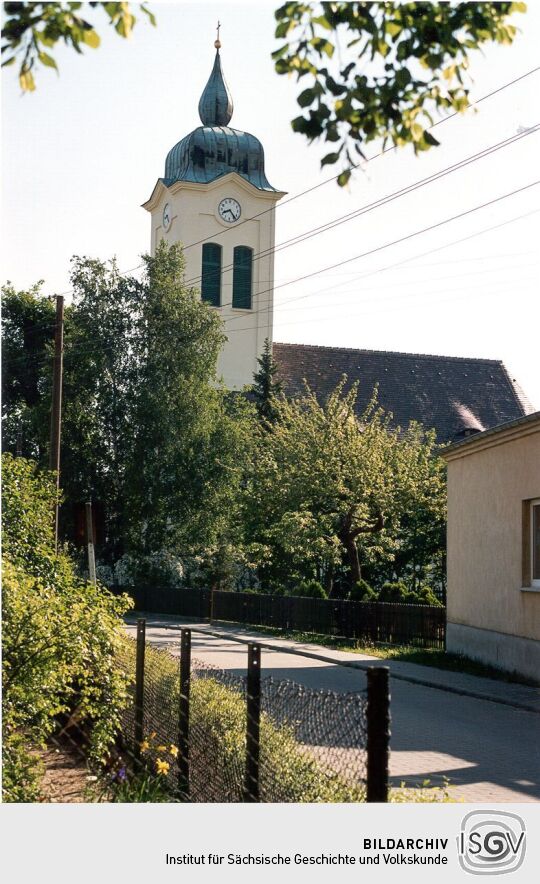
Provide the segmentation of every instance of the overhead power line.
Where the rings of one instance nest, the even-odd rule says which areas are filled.
[[[354,256],[280,284],[277,288],[282,288],[303,280],[321,275],[329,270],[344,266],[350,263],[386,249],[392,246],[411,239],[459,219],[470,215],[484,208],[498,203],[518,194],[526,191],[540,184],[540,179],[526,185],[433,224]],[[422,257],[452,245],[457,244],[489,231],[529,216],[536,212],[532,212],[504,222],[455,241],[420,254],[414,257]],[[68,339],[66,349],[66,355],[73,353],[91,353],[94,348],[90,346],[78,347],[70,347]],[[227,333],[244,331],[259,327],[252,324],[234,328],[227,328]],[[223,321],[223,325],[227,327],[229,322],[237,318],[246,319],[246,313]],[[45,358],[40,362],[33,360],[32,364],[36,367],[40,364],[47,364],[49,359]],[[248,315],[255,316],[262,311],[259,306]],[[118,344],[105,348],[101,351],[118,349]],[[297,298],[289,299],[288,303],[310,296],[302,295]],[[19,359],[33,358],[29,355],[22,355]],[[409,258],[393,266],[415,259]],[[372,273],[383,272],[379,270]]]
[[[457,214],[436,223],[427,226],[404,236],[356,255],[298,277],[274,287],[280,288],[318,276],[328,271],[348,264],[384,250],[392,246],[404,242],[454,221],[470,215],[482,209],[495,204],[532,188],[540,184],[540,179],[528,184]],[[259,294],[264,294],[273,290],[269,289]],[[239,331],[243,329],[231,329],[228,331]],[[245,326],[246,329],[253,326]]]
[[[277,208],[281,208],[288,204],[334,181],[338,178],[340,173],[300,192],[282,201],[275,207],[265,210],[249,219],[245,219],[239,222],[238,226],[261,217]],[[540,71],[540,65],[525,72],[521,75],[505,83],[474,101],[470,107],[475,106],[534,74]],[[370,162],[396,149],[394,145],[367,158],[360,165]],[[457,116],[459,112],[453,112],[435,123],[429,129],[434,128]],[[142,268],[144,263],[139,264],[120,273],[120,275],[126,275]],[[205,239],[185,245],[184,250],[194,247],[209,240]],[[64,297],[73,293],[74,289],[72,288],[61,293]],[[216,236],[223,235],[226,231],[217,232]]]
[[[525,132],[519,133],[487,147],[428,176],[356,209],[352,212],[339,216],[324,224],[307,230],[272,247],[253,254],[253,261],[258,261],[301,243],[390,203],[463,168],[540,131],[540,123],[536,123]],[[196,286],[202,279],[200,275],[185,280],[185,285]],[[219,274],[224,274],[233,269],[234,264],[229,264],[219,270]],[[220,307],[232,306],[232,300],[223,302]],[[258,296],[280,286],[275,284],[272,288],[259,292]],[[125,275],[131,271],[127,271],[118,275]]]
[[[540,208],[507,220],[495,225],[490,226],[466,236],[442,245],[400,260],[372,271],[355,276],[356,281],[361,281],[374,275],[388,271],[412,262],[419,258],[428,256],[437,253],[454,245],[458,245],[475,238],[484,234],[524,219],[540,212]],[[353,280],[346,280],[331,286],[327,286],[315,292],[310,292],[288,299],[283,303],[286,305],[301,300],[312,297],[323,292],[333,291],[345,284],[349,284]]]
[[[261,217],[273,211],[277,208],[281,209],[286,205],[337,180],[342,171],[288,198],[281,201],[274,207],[264,210],[248,219],[241,220],[235,227],[236,230],[244,224]],[[484,95],[471,104],[471,108],[492,97],[540,70],[540,65],[530,70]],[[356,164],[352,164],[346,170],[354,170],[387,154],[397,149],[396,145],[392,145]],[[459,115],[461,112],[453,112],[429,127],[428,131]],[[184,251],[208,241],[208,239],[201,239],[184,246]],[[220,237],[229,231],[224,230],[215,234]]]
[[[441,170],[363,206],[347,214],[338,217],[329,222],[301,233],[272,247],[253,254],[253,261],[262,259],[310,239],[394,201],[453,173],[525,138],[540,131],[540,122],[535,125],[525,132],[517,134],[494,144]],[[188,285],[196,285],[202,281],[201,274],[184,281]],[[233,269],[234,265],[230,263],[220,269],[220,275]],[[227,302],[220,306],[231,306]]]

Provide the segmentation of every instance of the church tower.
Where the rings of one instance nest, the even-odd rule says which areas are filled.
[[[198,106],[201,125],[177,143],[167,154],[164,177],[158,180],[150,198],[143,206],[151,215],[151,254],[163,238],[169,243],[181,242],[185,249],[187,284],[200,290],[202,299],[214,307],[222,318],[227,339],[218,362],[218,371],[228,388],[236,390],[253,383],[253,375],[266,338],[272,341],[275,222],[275,205],[284,194],[271,186],[265,175],[263,147],[259,140],[249,133],[229,127],[233,112],[232,98],[221,68],[219,32],[214,65]]]

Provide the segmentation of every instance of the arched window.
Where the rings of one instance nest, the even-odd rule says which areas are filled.
[[[253,250],[244,246],[238,246],[234,248],[233,259],[233,289],[232,304],[233,308],[251,309],[252,305],[252,274]]]
[[[202,300],[218,308],[221,304],[221,279],[222,257],[222,247],[214,243],[204,243],[202,249],[202,265],[201,294]]]

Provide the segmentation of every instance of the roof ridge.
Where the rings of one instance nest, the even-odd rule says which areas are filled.
[[[438,354],[412,353],[400,351],[380,350],[373,350],[325,345],[301,344],[281,342],[273,342],[273,346],[281,346],[299,348],[307,348],[315,350],[338,350],[342,352],[374,354],[379,355],[393,355],[411,358],[425,358],[448,361],[466,362],[487,363],[505,367],[502,360],[476,357],[446,356]]]

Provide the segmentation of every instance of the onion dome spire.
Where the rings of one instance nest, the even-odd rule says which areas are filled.
[[[222,72],[220,54],[221,43],[219,39],[219,32],[220,24],[218,23],[218,36],[215,42],[216,54],[213,68],[209,79],[201,96],[198,107],[199,115],[204,126],[227,126],[233,115],[233,104],[232,97]]]

